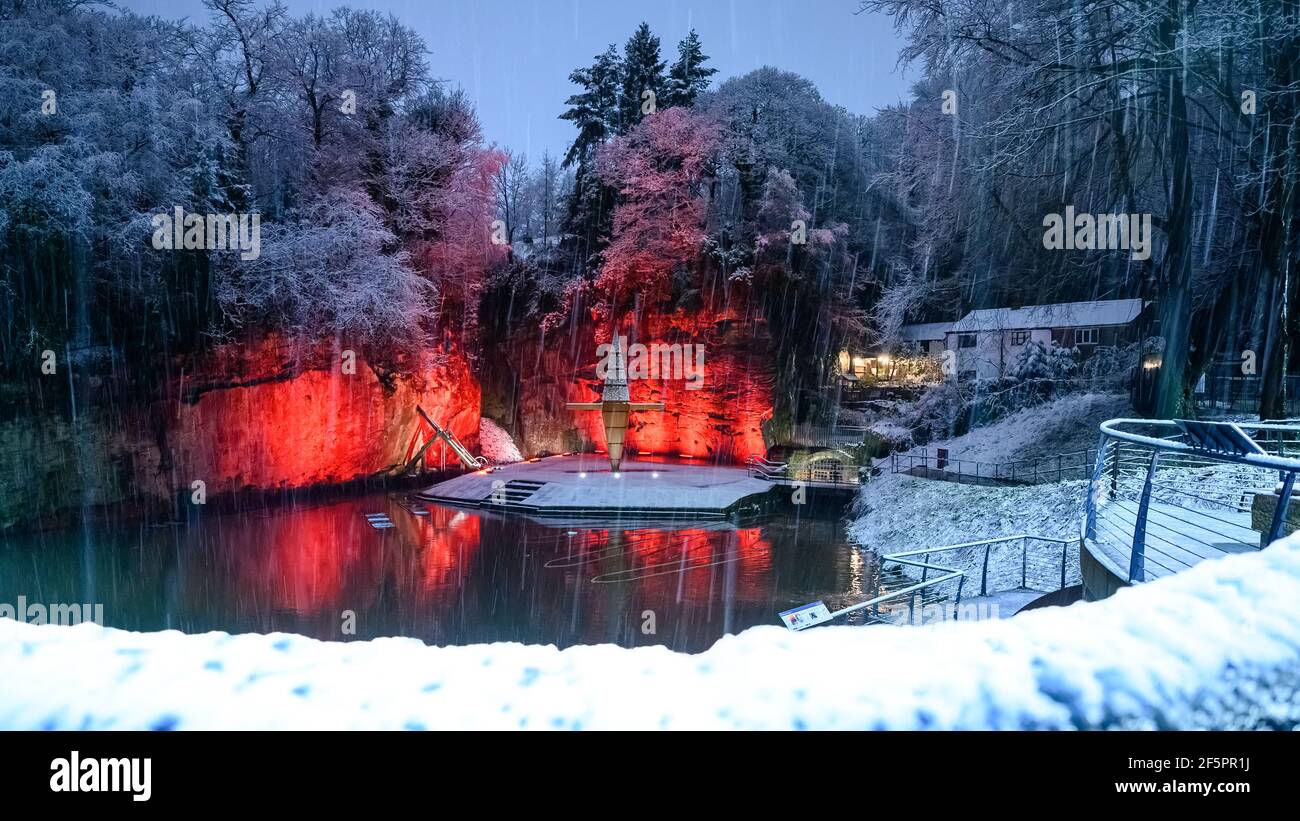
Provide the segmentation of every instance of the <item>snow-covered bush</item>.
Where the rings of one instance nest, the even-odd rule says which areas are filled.
[[[1094,349],[1091,355],[1082,361],[1079,366],[1079,375],[1088,379],[1120,378],[1138,363],[1139,343],[1132,343],[1126,346],[1100,346]]]
[[[840,408],[837,415],[837,421],[838,425],[852,427],[865,427],[869,425],[872,420],[866,412],[848,408]]]
[[[489,418],[483,417],[480,422],[480,446],[482,455],[492,464],[504,464],[522,461],[524,457],[507,431],[502,428]]]
[[[906,450],[913,446],[914,440],[912,431],[906,426],[895,421],[879,421],[869,426],[867,432],[867,443],[871,448],[874,455],[881,456],[894,452]]]
[[[1011,376],[1019,381],[1050,379],[1066,379],[1074,376],[1078,369],[1078,360],[1079,352],[1077,348],[1065,348],[1054,345],[1046,346],[1039,342],[1031,340],[1024,347],[1011,370]]]
[[[957,383],[950,381],[945,381],[930,387],[924,392],[912,407],[910,412],[905,418],[904,424],[912,431],[915,439],[923,442],[935,437],[945,437],[954,434],[966,402],[961,389]]]

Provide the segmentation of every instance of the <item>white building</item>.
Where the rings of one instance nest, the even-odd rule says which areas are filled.
[[[1050,347],[1078,348],[1084,358],[1099,346],[1116,346],[1130,343],[1136,336],[1137,320],[1148,304],[1140,299],[1120,299],[979,310],[972,311],[950,326],[945,334],[945,349],[956,353],[955,366],[958,379],[994,378],[1007,374],[1015,365],[1025,346],[1031,341]]]

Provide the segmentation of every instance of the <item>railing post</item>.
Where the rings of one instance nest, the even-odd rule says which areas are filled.
[[[963,573],[959,578],[958,587],[955,600],[954,615],[954,621],[958,620],[959,616],[959,611],[963,588],[964,588],[965,574]]]
[[[1029,538],[1027,535],[1022,538],[1022,580],[1021,587],[1022,589],[1027,587],[1027,546]]]
[[[1064,589],[1066,585],[1066,566],[1068,555],[1069,542],[1067,542],[1062,544],[1062,555],[1060,580],[1060,585],[1058,589]]]
[[[925,555],[925,566],[923,566],[922,579],[923,583],[927,581],[928,575],[928,566],[930,562],[930,554],[927,552]]]
[[[1296,476],[1296,472],[1288,472],[1285,477],[1281,491],[1278,498],[1266,540],[1261,547],[1266,547],[1278,539],[1284,526]]]
[[[1118,494],[1118,480],[1120,475],[1121,443],[1118,439],[1114,441],[1114,456],[1115,460],[1113,465],[1111,479],[1111,491],[1113,497]],[[1105,441],[1103,436],[1102,446],[1104,453]]]
[[[1104,468],[1107,437],[1103,433],[1100,438],[1097,457],[1091,480],[1086,491],[1085,508],[1086,518],[1085,537],[1092,540],[1096,541],[1096,521],[1097,515],[1096,504],[1099,487],[1100,476]]]
[[[1153,450],[1140,499],[1134,530],[1129,573],[1129,582],[1144,582],[1144,561],[1146,528],[1153,478],[1159,462],[1160,451]]]
[[[991,544],[985,544],[985,554],[983,564],[981,582],[981,596],[987,595],[987,575],[989,559],[991,548]]]

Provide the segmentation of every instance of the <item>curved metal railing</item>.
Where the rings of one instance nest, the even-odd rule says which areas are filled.
[[[1266,546],[1285,532],[1292,488],[1300,465],[1300,425],[1282,423],[1202,423],[1179,420],[1114,419],[1101,424],[1098,452],[1084,506],[1082,535],[1112,572],[1133,584],[1177,572],[1203,560]]]
[[[882,572],[889,563],[911,568],[905,575],[911,577],[912,583],[879,594],[865,601],[827,612],[814,621],[787,624],[793,631],[865,610],[878,619],[882,610],[901,604],[912,607],[912,597],[932,591],[949,582],[957,582],[951,599],[953,620],[959,619],[968,576],[974,578],[978,568],[979,591],[977,595],[981,597],[1016,589],[1050,593],[1066,587],[1072,546],[1077,544],[1076,540],[1021,533],[956,544],[881,555],[880,562]],[[1029,554],[1031,541],[1060,547],[1059,585],[1057,581],[1057,564],[1054,557],[1049,561]],[[1010,545],[1014,551],[1015,542],[1020,542],[1020,563],[1001,561],[992,566],[993,551],[999,546]],[[932,562],[931,557],[937,554],[957,554],[942,564]],[[1050,567],[1052,582],[1042,582]],[[917,569],[921,578],[914,578]]]

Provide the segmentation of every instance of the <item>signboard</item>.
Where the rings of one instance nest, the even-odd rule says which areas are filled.
[[[827,606],[822,601],[818,601],[782,612],[778,615],[789,629],[796,631],[830,620],[832,616]]]

